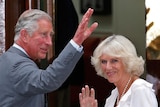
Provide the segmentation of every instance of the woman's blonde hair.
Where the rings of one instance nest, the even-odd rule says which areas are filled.
[[[104,54],[115,57],[122,59],[123,63],[125,64],[127,72],[129,72],[134,75],[141,76],[143,74],[144,70],[144,61],[142,57],[141,56],[139,57],[137,56],[137,52],[135,47],[131,41],[129,39],[124,36],[120,35],[113,35],[108,37],[100,43],[94,51],[93,54],[93,56],[91,56],[91,64],[94,66],[97,73],[99,75],[103,77],[104,77],[103,71],[102,70],[100,66],[100,57],[103,53]]]

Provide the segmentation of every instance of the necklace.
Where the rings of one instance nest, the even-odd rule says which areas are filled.
[[[131,76],[132,77],[131,75],[122,93],[121,96],[119,94],[116,102],[116,104],[117,106],[119,102],[121,97],[124,95],[128,87],[131,80]]]

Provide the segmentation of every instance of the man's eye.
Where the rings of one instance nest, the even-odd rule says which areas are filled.
[[[50,36],[53,37],[54,35],[53,31],[51,34],[50,32]]]
[[[42,33],[40,34],[44,37],[47,36],[47,33]]]

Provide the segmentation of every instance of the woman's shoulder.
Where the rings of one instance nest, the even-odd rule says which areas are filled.
[[[145,89],[149,89],[153,90],[152,87],[153,89],[153,84],[150,83],[144,79],[140,78],[137,79],[132,83],[131,88],[132,90],[139,89],[143,89],[141,90]]]

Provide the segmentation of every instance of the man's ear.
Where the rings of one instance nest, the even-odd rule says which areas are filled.
[[[23,42],[27,43],[29,40],[28,36],[29,38],[29,33],[24,29],[23,28],[20,32],[20,37]]]

